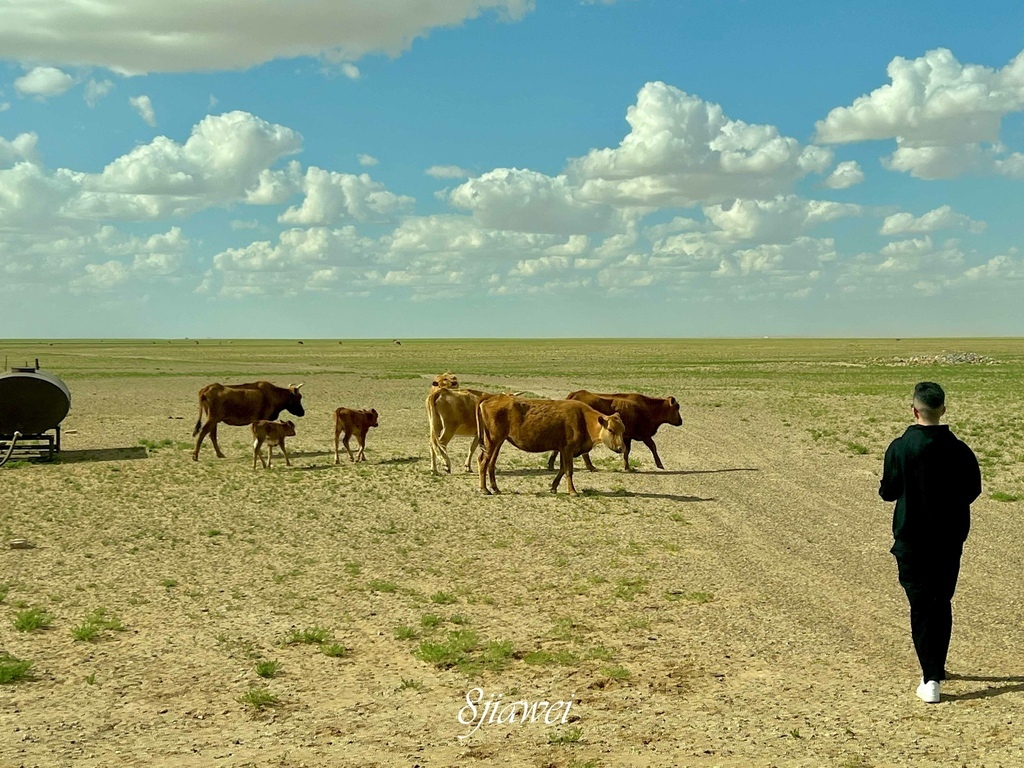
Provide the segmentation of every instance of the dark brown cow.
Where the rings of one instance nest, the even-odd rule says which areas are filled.
[[[625,448],[622,454],[625,471],[632,471],[629,465],[629,457],[632,440],[637,440],[642,442],[650,449],[658,469],[664,468],[652,437],[663,423],[678,427],[682,424],[678,401],[674,397],[657,398],[635,393],[597,394],[582,390],[569,393],[567,399],[583,402],[604,414],[619,413],[625,426]],[[584,454],[583,459],[589,471],[596,471],[588,455]],[[556,455],[554,452],[549,459],[548,468],[553,469]]]
[[[254,458],[253,463],[254,471],[256,467],[257,456],[265,469],[272,465],[273,449],[275,445],[280,447],[285,457],[286,466],[290,466],[290,461],[285,446],[285,438],[296,434],[294,422],[290,421],[277,421],[259,420],[252,424]],[[264,442],[268,444],[269,461],[265,461],[262,456],[261,447]]]
[[[547,400],[521,399],[508,395],[497,395],[480,400],[477,406],[477,422],[483,447],[479,468],[481,492],[488,494],[487,477],[494,493],[499,493],[495,479],[495,466],[502,445],[507,440],[521,450],[534,453],[555,450],[561,457],[560,468],[551,486],[551,491],[556,492],[562,476],[566,475],[569,494],[577,494],[573,481],[573,457],[587,453],[599,442],[618,453],[624,449],[623,437],[625,428],[618,414],[604,415],[584,403],[574,400]]]
[[[300,392],[301,384],[285,388],[276,386],[266,381],[258,381],[252,383],[225,386],[219,383],[208,385],[199,391],[199,415],[193,434],[198,436],[193,455],[193,460],[198,461],[200,448],[205,437],[209,434],[218,458],[224,458],[217,441],[217,425],[222,422],[231,426],[245,426],[261,420],[276,420],[284,409],[299,417],[304,415]],[[201,421],[204,414],[208,417],[204,426]]]
[[[340,407],[334,411],[334,434],[335,464],[340,464],[339,445],[339,437],[343,434],[342,441],[351,461],[366,461],[365,454],[365,439],[369,428],[378,427],[378,414],[375,409],[365,410],[356,410]],[[358,455],[354,457],[349,445],[350,439],[354,434],[359,445]]]

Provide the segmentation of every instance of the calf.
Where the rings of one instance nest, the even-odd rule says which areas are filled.
[[[285,446],[285,438],[296,434],[294,422],[290,421],[275,421],[259,420],[252,424],[254,458],[253,465],[254,471],[256,467],[257,457],[265,469],[272,465],[273,447],[279,445],[285,457],[286,466],[290,466],[290,461]],[[265,461],[260,448],[265,441],[268,445],[269,461]]]
[[[582,390],[569,393],[567,399],[583,402],[604,414],[619,413],[625,427],[623,459],[625,471],[632,471],[629,465],[629,457],[632,440],[638,440],[644,443],[652,453],[657,468],[664,468],[653,439],[654,435],[663,423],[679,427],[682,423],[679,404],[675,397],[657,398],[635,393],[597,394]],[[587,453],[583,457],[588,470],[596,471]],[[548,463],[549,470],[553,468],[556,454],[552,453]]]
[[[499,493],[495,479],[495,465],[502,445],[507,440],[521,450],[528,452],[556,451],[561,457],[560,468],[551,486],[551,491],[556,492],[562,476],[566,475],[569,494],[577,494],[573,481],[573,457],[590,451],[599,441],[618,454],[624,450],[624,425],[618,414],[604,415],[584,403],[573,400],[535,400],[521,399],[508,395],[496,395],[480,400],[477,406],[477,422],[483,446],[479,469],[481,491],[488,495],[487,478],[494,493]]]
[[[342,441],[351,461],[365,461],[365,439],[369,428],[378,427],[378,414],[375,409],[367,410],[356,410],[340,407],[334,411],[334,434],[335,464],[340,464],[339,445],[339,438],[343,433]],[[350,438],[355,435],[359,445],[358,455],[354,457],[349,445]]]

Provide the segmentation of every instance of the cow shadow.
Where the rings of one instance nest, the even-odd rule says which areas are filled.
[[[1024,676],[990,676],[963,674],[948,674],[947,679],[951,681],[961,681],[995,683],[999,684],[980,690],[957,694],[942,693],[942,701],[965,701],[988,698],[1009,693],[1019,693],[1024,692]]]
[[[425,461],[425,457],[413,456],[406,457],[398,457],[375,462],[382,465],[402,465],[415,463]]]
[[[57,461],[62,464],[86,462],[96,462],[146,459],[149,455],[147,449],[142,446],[131,446],[127,447],[98,449],[62,450],[57,456]]]
[[[636,492],[624,490],[608,491],[591,489],[587,489],[580,492],[582,496],[587,497],[618,498],[642,498],[664,500],[679,502],[711,502],[717,499],[711,498],[673,494],[642,492]]]
[[[500,468],[496,470],[496,474],[508,476],[531,476],[548,475],[553,476],[557,470],[549,470],[545,468],[521,468],[502,470]],[[473,470],[472,472],[463,474],[477,474],[479,470]]]
[[[649,475],[690,475],[711,474],[729,472],[757,472],[761,469],[750,467],[738,467],[736,468],[727,468],[707,470],[661,470],[657,469],[651,470],[636,470],[628,474]]]
[[[334,455],[333,451],[299,451],[289,450],[289,456],[294,457],[313,457],[332,456]]]

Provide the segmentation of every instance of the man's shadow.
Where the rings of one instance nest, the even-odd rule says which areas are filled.
[[[984,689],[960,694],[947,694],[943,692],[942,701],[966,701],[976,699],[989,698],[1007,693],[1024,692],[1024,676],[989,676],[951,673],[946,676],[948,681],[959,681],[997,683],[1001,685],[995,685]]]

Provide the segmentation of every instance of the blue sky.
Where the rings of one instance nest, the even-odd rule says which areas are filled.
[[[1021,185],[1024,179],[1024,9],[1019,3],[768,3],[738,1],[348,0],[251,0],[243,19],[223,0],[106,0],[85,5],[66,0],[0,2],[0,298],[4,337],[402,337],[451,336],[1024,335]]]

